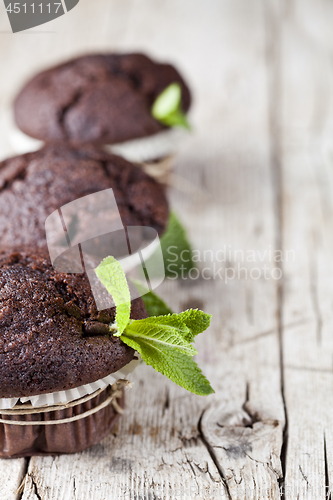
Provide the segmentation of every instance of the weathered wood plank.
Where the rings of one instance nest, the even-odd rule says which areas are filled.
[[[78,53],[82,53],[88,50],[99,50],[117,46],[118,39],[126,28],[129,13],[131,8],[132,0],[126,0],[111,2],[91,2],[82,0],[75,9],[75,23],[71,13],[48,24],[25,33],[13,35],[10,30],[9,20],[1,12],[0,21],[0,64],[2,69],[0,83],[0,159],[14,153],[8,136],[8,114],[13,97],[24,81],[41,68],[48,66]],[[12,500],[16,498],[15,494],[25,474],[27,460],[23,459],[15,460],[0,460],[0,500]],[[30,495],[34,494],[33,488]]]
[[[262,492],[268,490],[268,498],[278,498],[279,479],[281,475],[280,456],[284,416],[281,394],[277,307],[277,281],[271,278],[246,279],[245,274],[266,264],[269,273],[276,266],[266,251],[276,249],[276,232],[267,111],[268,100],[265,48],[264,14],[261,1],[211,2],[208,7],[198,1],[157,3],[147,0],[134,3],[128,27],[120,45],[124,47],[134,46],[177,60],[192,82],[197,100],[192,116],[196,134],[184,147],[177,163],[178,184],[171,192],[172,202],[188,226],[194,245],[203,259],[205,250],[212,252],[200,266],[211,279],[186,280],[182,283],[169,282],[163,285],[162,293],[176,310],[198,305],[213,313],[213,325],[206,336],[198,339],[199,361],[216,389],[216,395],[208,399],[188,395],[144,366],[135,375],[136,384],[128,396],[128,409],[116,432],[96,447],[74,457],[32,458],[28,471],[30,475],[23,498],[35,498],[37,492],[42,499],[67,498],[85,499],[88,492],[93,499],[151,496],[172,498],[190,491],[190,498],[209,498],[230,495],[232,499],[261,498]],[[194,192],[183,193],[180,178],[190,179]],[[225,262],[218,262],[217,250],[231,251]],[[219,267],[230,276],[228,282],[213,274]],[[256,251],[255,263],[246,261],[247,251]],[[232,279],[233,269],[237,273],[239,263],[242,268],[241,279]],[[182,30],[169,30],[173,25],[182,21]]]
[[[41,498],[60,498],[64,499],[81,498],[95,498],[147,498],[153,494],[162,498],[175,498],[184,492],[190,492],[190,498],[210,498],[213,487],[224,493],[220,477],[215,466],[201,441],[197,423],[200,417],[200,405],[195,397],[185,395],[180,389],[165,384],[162,377],[152,373],[152,369],[142,366],[137,371],[135,385],[128,395],[128,409],[114,433],[98,445],[79,455],[30,460],[29,472]],[[23,495],[23,499],[32,498],[29,488]]]
[[[332,168],[330,155],[332,131],[332,67],[331,62],[332,40],[331,29],[333,14],[330,2],[316,2],[309,0],[305,2],[295,1],[285,12],[284,22],[281,26],[281,61],[280,74],[282,95],[281,134],[281,163],[283,182],[283,198],[282,211],[284,247],[293,249],[296,257],[284,263],[283,312],[283,337],[284,391],[287,409],[288,429],[285,449],[286,455],[285,498],[315,499],[324,500],[332,490],[332,388],[333,384],[332,369],[333,344],[332,339],[332,306],[331,289],[333,236],[332,227]]]
[[[91,450],[77,456],[31,460],[24,498],[84,498],[88,490],[96,498],[165,494],[165,498],[175,498],[178,492],[189,491],[193,498],[210,498],[214,491],[225,492],[224,481],[232,498],[261,498],[266,487],[270,498],[279,498],[280,459],[284,414],[280,375],[280,328],[282,335],[283,384],[288,420],[285,489],[285,498],[325,498],[325,489],[332,489],[333,480],[332,433],[332,301],[331,297],[332,213],[332,36],[331,32],[332,6],[328,1],[269,2],[272,25],[265,25],[276,30],[269,38],[279,37],[268,74],[266,70],[263,2],[227,1],[206,3],[191,0],[155,3],[150,0],[128,2],[122,7],[120,2],[108,2],[106,14],[96,7],[106,4],[100,0],[94,9],[82,1],[79,26],[69,35],[65,18],[54,38],[59,44],[49,42],[55,60],[88,47],[139,48],[177,61],[193,84],[197,104],[192,113],[196,134],[182,149],[177,165],[177,176],[188,180],[193,189],[184,192],[180,183],[169,193],[174,205],[188,226],[195,248],[201,251],[234,250],[259,250],[261,257],[267,248],[278,249],[280,236],[284,251],[296,251],[282,265],[284,276],[282,326],[275,312],[279,309],[278,282],[273,279],[245,280],[195,280],[164,284],[161,292],[176,310],[193,305],[204,307],[215,315],[209,334],[197,341],[201,352],[199,360],[216,389],[216,395],[207,400],[186,395],[144,366],[136,375],[136,386],[128,396],[129,408],[116,433]],[[14,92],[16,83],[31,71],[50,62],[48,53],[38,60],[25,61],[26,56],[18,56],[21,44],[9,42],[6,56],[16,62],[9,66],[10,83],[3,84],[9,97]],[[229,262],[201,262],[206,277],[212,277],[217,267],[237,269],[238,261],[248,272],[259,264],[267,264],[269,273],[276,264],[266,255],[261,263],[259,253],[255,263],[243,262],[240,253],[235,261]],[[271,173],[272,169],[282,169],[280,194]],[[16,484],[22,472],[22,462],[12,461]],[[99,24],[102,32],[90,39],[89,22]],[[27,38],[27,45],[37,54],[39,41]],[[269,138],[267,113],[270,100],[272,126]],[[5,474],[7,463],[1,463],[1,471]],[[146,389],[144,398],[137,387]],[[82,45],[82,31],[88,35]]]
[[[19,490],[26,470],[27,464],[27,459],[18,459],[14,460],[0,459],[0,500],[16,500],[19,496]]]

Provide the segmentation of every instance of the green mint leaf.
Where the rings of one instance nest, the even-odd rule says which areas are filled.
[[[151,111],[154,118],[164,124],[171,127],[176,126],[182,127],[190,129],[190,127],[185,114],[181,109],[181,94],[182,90],[180,84],[175,82],[171,84],[159,94],[154,103]]]
[[[130,319],[131,301],[130,292],[125,274],[119,262],[114,257],[110,256],[104,259],[95,270],[96,275],[112,297],[116,306],[116,313],[117,333],[113,334],[116,336],[120,336],[123,332],[128,324]]]
[[[170,114],[162,120],[160,120],[162,123],[170,127],[182,127],[188,129],[186,130],[191,130],[191,127],[188,121],[186,115],[180,110],[178,110]]]
[[[149,316],[160,316],[170,314],[174,313],[173,312],[160,297],[150,290],[138,280],[132,280],[133,284],[134,284],[139,292],[144,303]]]
[[[122,336],[130,337],[135,340],[144,342],[156,346],[163,349],[168,347],[185,353],[190,356],[197,354],[196,350],[187,339],[191,334],[189,328],[182,321],[177,319],[177,314],[166,316],[152,317],[139,320],[132,320],[127,326]]]
[[[144,362],[190,392],[200,395],[207,395],[214,392],[209,383],[191,357],[198,352],[191,345],[195,335],[203,331],[204,326],[209,327],[210,316],[200,311],[190,311],[182,313],[131,321],[121,336],[122,341],[140,353]],[[194,325],[196,320],[198,325]]]
[[[130,320],[131,297],[125,274],[119,262],[110,255],[95,269],[95,273],[107,290],[112,296],[116,306],[116,313],[117,331],[113,336],[120,336],[122,341],[140,353],[144,362],[190,392],[200,395],[208,395],[214,392],[208,381],[192,358],[197,352],[192,343],[196,335],[204,331],[209,326],[211,316],[198,310],[190,310],[177,314],[170,314],[152,317],[140,320]],[[168,307],[153,293],[154,303],[156,307],[156,298],[159,306]],[[136,284],[139,290],[144,291],[141,284]]]
[[[187,341],[192,342],[194,341],[194,337],[200,333],[204,332],[210,325],[211,318],[212,316],[201,311],[197,309],[191,309],[172,316],[177,316],[178,319],[186,325],[191,334],[185,337]]]
[[[150,328],[151,329],[156,326],[163,327],[164,330],[170,332],[170,334],[180,335],[186,343],[193,343],[195,336],[204,331],[210,326],[211,316],[197,309],[191,309],[178,314],[171,314],[155,317],[151,317],[147,319],[141,320],[135,321],[135,328],[140,329],[140,333],[145,334],[146,329]],[[139,325],[138,321],[142,321]]]
[[[152,109],[152,113],[155,118],[159,120],[164,119],[170,114],[178,110],[181,104],[181,87],[179,83],[172,83],[162,91],[156,99],[153,105]]]
[[[192,248],[188,240],[185,229],[174,212],[171,212],[167,228],[160,241],[162,250],[165,267],[165,277],[176,278],[188,275],[189,272],[196,267],[192,258]]]
[[[209,382],[203,374],[193,359],[186,354],[170,347],[164,348],[156,344],[152,344],[142,339],[133,338],[126,333],[121,336],[122,341],[140,353],[142,358],[146,364],[151,366],[157,371],[163,374],[178,385],[195,394],[204,396],[215,393]]]

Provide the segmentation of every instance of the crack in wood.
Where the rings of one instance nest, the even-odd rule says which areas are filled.
[[[197,476],[193,466],[191,462],[187,456],[185,458],[193,473],[194,479],[196,483],[197,487],[197,493],[201,492],[200,491],[200,488],[197,480]]]
[[[168,408],[169,410],[170,402],[170,398],[169,391],[168,387],[166,387],[165,392],[165,396],[164,401],[162,407],[162,415],[164,416],[165,413]]]
[[[309,486],[310,486],[307,476],[305,475],[302,469],[300,463],[299,465],[299,469],[302,476],[305,481],[306,481],[308,487]]]
[[[180,431],[178,434],[179,441],[180,440],[182,443],[182,448],[185,448],[198,445],[198,437],[200,436],[192,436],[189,438],[186,437],[181,435]]]
[[[202,421],[205,411],[206,410],[203,410],[199,419],[198,424],[198,431],[202,441],[208,452],[212,460],[216,467],[222,482],[226,490],[227,495],[229,500],[232,500],[232,498],[227,479],[223,470],[218,460],[212,447],[205,437],[202,428]]]
[[[28,457],[26,460],[25,468],[22,475],[22,479],[20,484],[16,492],[14,493],[18,496],[18,500],[20,500],[22,497],[24,492],[26,479],[28,474],[29,465],[30,463],[31,457]]]
[[[39,493],[36,481],[35,481],[32,473],[27,473],[27,475],[31,481],[34,490],[35,496],[36,496],[38,500],[43,500],[42,496]]]
[[[271,149],[271,161],[272,189],[275,197],[274,201],[276,248],[282,250],[284,246],[283,237],[284,218],[283,215],[283,189],[282,166],[281,156],[282,152],[281,120],[282,90],[282,78],[281,57],[282,35],[281,31],[282,5],[278,4],[273,7],[273,3],[265,3],[266,50],[268,89],[268,113]],[[285,493],[284,489],[285,485],[288,439],[288,415],[285,394],[284,367],[283,322],[283,312],[284,290],[283,283],[278,283],[277,290],[277,301],[278,305],[277,316],[280,368],[280,379],[281,395],[284,409],[285,421],[285,425],[283,431],[283,439],[280,456],[282,471],[282,477],[279,481],[281,500],[285,500]],[[283,278],[283,264],[282,260],[276,263],[281,272],[282,280]]]
[[[331,500],[332,496],[331,497],[330,486],[329,478],[328,463],[327,451],[326,436],[324,431],[324,451],[325,471],[325,497],[327,500]]]
[[[249,427],[253,429],[254,422],[255,423],[261,421],[258,412],[252,412],[249,407],[250,395],[250,385],[248,381],[246,384],[246,396],[245,401],[242,407],[243,411],[249,416],[249,422],[245,423],[244,422],[244,427]]]
[[[206,473],[210,478],[213,483],[221,484],[220,483],[220,481],[217,481],[213,476],[209,469],[209,466],[207,461],[206,463],[206,467],[204,468],[200,467],[197,463],[194,463],[195,466],[199,471],[200,472],[205,475]]]

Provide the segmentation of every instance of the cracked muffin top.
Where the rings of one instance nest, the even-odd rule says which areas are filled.
[[[92,147],[78,150],[62,145],[49,145],[38,151],[11,158],[0,163],[0,240],[3,247],[26,245],[42,248],[46,247],[45,221],[50,214],[67,203],[92,193],[112,188],[116,199],[123,226],[148,226],[157,230],[159,234],[163,233],[169,217],[168,206],[163,187],[145,173],[140,168],[117,156],[109,154]]]
[[[23,88],[14,102],[14,113],[16,123],[21,130],[32,137],[48,142],[66,141],[75,145],[87,143],[102,144],[112,144],[152,135],[166,128],[151,116],[151,107],[157,96],[172,83],[177,82],[182,86],[182,109],[186,112],[190,105],[190,92],[183,79],[176,69],[168,64],[160,64],[141,54],[95,54],[80,57],[49,69],[36,75]]]
[[[115,320],[115,308],[98,311],[92,294],[87,274],[68,274],[56,272],[44,253],[26,249],[20,252],[1,250],[0,257],[0,397],[5,398],[29,396],[74,388],[97,380],[117,371],[132,360],[134,351],[115,337],[110,336],[108,324]],[[148,317],[142,299],[136,299],[132,301],[131,319],[139,319]]]

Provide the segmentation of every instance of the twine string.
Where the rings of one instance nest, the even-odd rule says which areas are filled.
[[[107,390],[109,394],[105,400],[95,407],[80,414],[74,416],[56,420],[26,421],[11,420],[0,418],[0,423],[4,424],[25,426],[34,425],[53,425],[73,422],[87,417],[112,404],[113,408],[117,413],[122,414],[124,410],[119,404],[117,400],[122,397],[122,388],[129,385],[129,381],[125,380],[120,380],[106,389],[100,389],[91,394],[65,404],[61,403],[50,406],[37,407],[33,407],[29,404],[21,405],[16,408],[4,410],[0,410],[0,415],[31,415],[56,411],[74,407],[84,403],[94,398],[105,390]]]
[[[161,183],[168,184],[169,177],[172,171],[173,167],[173,156],[168,156],[156,162],[143,162],[139,164],[144,171],[146,173],[152,177],[157,181]]]

